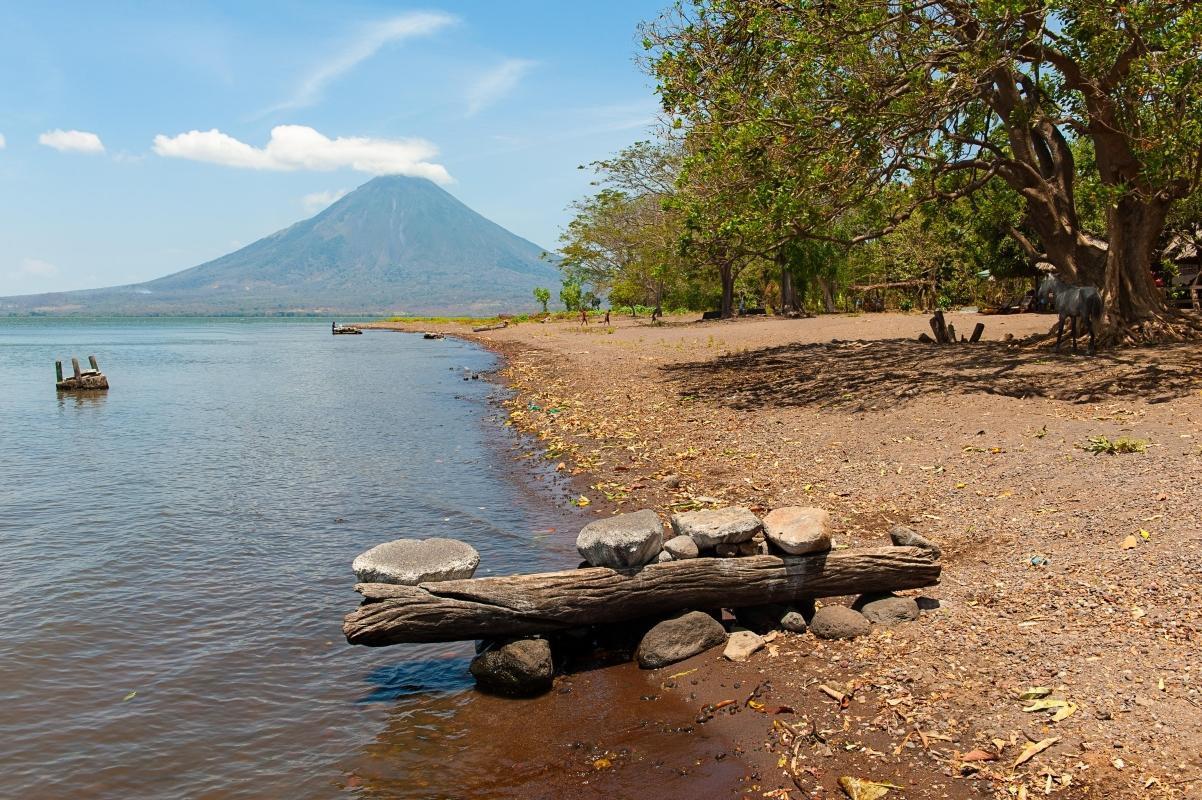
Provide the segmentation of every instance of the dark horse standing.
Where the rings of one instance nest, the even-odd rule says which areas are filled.
[[[1077,319],[1082,318],[1090,337],[1088,352],[1092,356],[1095,352],[1095,326],[1102,316],[1103,305],[1098,288],[1090,286],[1075,286],[1062,282],[1057,276],[1049,274],[1041,283],[1038,292],[1039,296],[1048,298],[1059,317],[1056,346],[1055,351],[1059,352],[1066,318],[1072,318],[1071,331],[1073,351],[1077,353]]]

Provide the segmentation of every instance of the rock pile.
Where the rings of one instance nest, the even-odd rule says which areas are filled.
[[[481,642],[469,669],[482,690],[512,696],[530,696],[550,689],[556,667],[571,653],[623,652],[645,669],[658,669],[722,646],[724,658],[745,662],[781,631],[830,639],[850,639],[870,633],[874,625],[894,625],[918,619],[921,608],[914,598],[885,593],[862,594],[852,605],[817,605],[814,598],[800,593],[793,603],[690,610],[664,618],[645,618],[536,636]],[[632,576],[650,564],[691,559],[732,558],[762,555],[821,558],[833,547],[831,518],[823,508],[785,507],[773,510],[760,519],[749,508],[729,507],[672,514],[667,539],[659,515],[648,509],[589,522],[578,534],[577,549],[584,562],[581,567],[606,567]],[[361,581],[408,584],[470,578],[480,560],[475,550],[466,544],[447,539],[396,540],[366,551],[352,564]],[[889,532],[894,545],[923,548],[938,554],[938,547],[910,529],[898,526]]]

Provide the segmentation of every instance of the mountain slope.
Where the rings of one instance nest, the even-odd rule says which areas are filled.
[[[373,179],[314,216],[217,259],[159,279],[128,286],[0,299],[0,312],[95,313],[330,313],[433,312],[486,313],[533,308],[532,288],[559,285],[559,272],[538,246],[493,223],[426,179],[389,176]]]

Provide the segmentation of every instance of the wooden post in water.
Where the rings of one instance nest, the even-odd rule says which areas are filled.
[[[99,369],[96,357],[93,355],[89,355],[88,358],[91,368],[97,372],[99,372]]]
[[[79,362],[76,357],[72,357],[71,360],[74,376],[77,381],[81,376],[81,370]]]
[[[63,380],[62,360],[55,360],[56,378],[56,382],[60,384]]]

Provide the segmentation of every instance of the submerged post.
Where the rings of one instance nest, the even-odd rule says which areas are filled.
[[[93,371],[99,372],[99,369],[96,357],[93,355],[89,355],[88,360]]]
[[[55,360],[56,378],[56,383],[62,383],[63,379],[62,360]]]
[[[73,369],[74,377],[77,381],[81,376],[81,370],[78,359],[72,356],[71,361]]]

